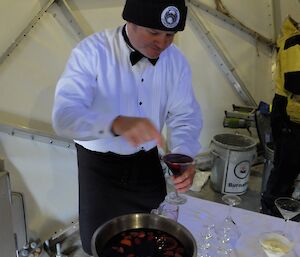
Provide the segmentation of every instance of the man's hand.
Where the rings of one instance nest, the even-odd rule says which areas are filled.
[[[195,165],[192,165],[187,168],[187,169],[182,175],[178,176],[172,176],[171,178],[177,191],[180,192],[185,192],[189,190],[189,189],[192,185],[196,170],[195,169]]]
[[[133,117],[122,116],[118,116],[112,123],[112,132],[123,137],[132,145],[135,147],[148,141],[155,140],[160,147],[163,147],[164,143],[163,138],[159,132],[149,119],[145,118]]]

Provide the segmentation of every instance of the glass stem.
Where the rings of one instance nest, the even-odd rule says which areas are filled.
[[[176,198],[180,197],[179,196],[176,188],[174,183],[173,182],[173,186]]]
[[[227,219],[231,219],[232,220],[231,216],[232,210],[232,204],[231,206],[230,204],[228,208]]]
[[[283,219],[285,220],[284,225],[284,229],[283,230],[284,236],[287,236],[288,227],[289,219]]]

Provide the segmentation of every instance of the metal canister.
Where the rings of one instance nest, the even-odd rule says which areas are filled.
[[[250,168],[257,156],[256,147],[257,142],[253,138],[243,135],[226,133],[228,134],[221,134],[214,136],[211,145],[211,153],[213,156],[213,163],[211,175],[211,184],[213,189],[218,192],[230,194],[235,194],[239,195],[245,193],[248,187],[248,182],[250,174]]]

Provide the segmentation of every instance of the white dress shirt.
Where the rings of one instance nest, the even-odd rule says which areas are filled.
[[[202,122],[200,108],[194,96],[191,80],[191,70],[184,56],[174,44],[170,45],[160,56],[158,61],[154,67],[145,57],[132,67],[129,58],[131,50],[125,42],[122,33],[122,27],[112,30],[106,30],[102,32],[93,34],[82,41],[73,49],[64,71],[57,84],[52,117],[54,129],[58,135],[73,139],[77,143],[90,150],[100,152],[106,152],[110,151],[119,154],[131,154],[143,149],[148,150],[156,146],[156,142],[150,141],[134,148],[121,136],[114,136],[111,132],[111,126],[114,119],[119,115],[135,117],[148,117],[160,132],[166,123],[168,134],[168,148],[173,152],[186,154],[194,157],[200,150],[199,138]]]

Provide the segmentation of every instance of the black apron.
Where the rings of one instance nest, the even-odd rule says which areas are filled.
[[[76,143],[79,178],[79,221],[80,233],[83,250],[87,253],[91,255],[91,239],[93,234],[98,227],[107,221],[115,217],[126,214],[143,212],[148,213],[154,208],[157,208],[160,203],[164,200],[166,193],[166,186],[164,176],[156,147],[148,151],[143,151],[130,155],[119,155],[111,152],[103,153],[88,150]]]

